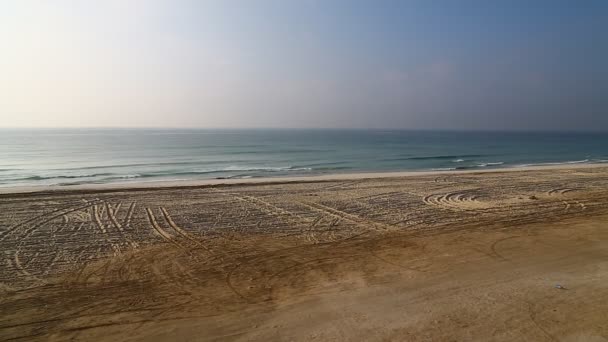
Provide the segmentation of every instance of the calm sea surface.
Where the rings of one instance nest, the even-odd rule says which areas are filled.
[[[608,162],[608,133],[522,133],[490,132],[451,132],[364,130],[174,130],[86,129],[18,130],[0,129],[0,187],[32,185],[67,185],[71,184],[145,181],[313,175],[335,173],[411,170],[462,170],[496,168],[529,165]]]

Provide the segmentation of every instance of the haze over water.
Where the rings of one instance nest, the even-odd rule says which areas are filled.
[[[599,133],[479,132],[410,131],[390,130],[212,130],[76,129],[46,129],[26,130],[2,130],[0,141],[0,186],[59,185],[145,181],[291,176],[380,171],[434,170],[477,170],[528,165],[594,163],[608,162],[608,135]]]

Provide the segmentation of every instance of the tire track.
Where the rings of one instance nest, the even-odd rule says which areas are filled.
[[[364,224],[367,229],[369,225],[376,230],[382,231],[386,231],[395,230],[395,228],[386,224],[374,221],[367,220],[358,216],[345,212],[323,205],[319,203],[309,202],[299,202],[312,210],[337,218],[353,223],[358,226],[363,226]]]
[[[175,243],[174,242],[171,236],[167,233],[159,226],[153,213],[151,209],[149,208],[145,208],[146,211],[148,216],[149,221],[156,233],[161,237],[168,242],[173,243]]]
[[[245,203],[249,203],[262,211],[272,216],[283,218],[290,218],[289,221],[298,225],[307,225],[311,224],[311,220],[307,219],[289,211],[263,200],[252,196],[235,194],[227,194],[234,198]]]
[[[90,202],[85,205],[77,207],[71,206],[52,211],[35,217],[31,219],[29,219],[14,226],[5,231],[0,232],[0,242],[4,241],[7,236],[12,233],[24,226],[28,224],[42,219],[42,222],[35,224],[33,229],[36,229],[40,226],[64,215],[90,207],[92,202]],[[28,229],[25,230],[28,231]]]
[[[134,212],[135,207],[137,202],[133,201],[130,205],[124,220],[123,223],[124,225],[128,227],[130,224],[131,219]]]
[[[114,207],[113,211],[116,216],[118,216],[119,211],[122,205],[122,201],[121,201]]]
[[[576,191],[579,189],[571,188],[554,188],[556,189],[552,189],[547,192],[547,195],[553,196],[558,195],[566,195],[564,194],[571,192]]]
[[[33,273],[28,272],[21,262],[20,257],[19,259],[20,249],[17,249],[14,253],[13,258],[15,267],[21,275],[25,277],[26,278],[31,279],[38,282],[45,283],[42,279],[37,276],[32,274]]]
[[[559,341],[556,337],[552,335],[549,331],[540,324],[537,319],[537,313],[534,309],[534,304],[528,301],[522,301],[527,305],[527,309],[529,317],[532,323],[548,338],[552,341]]]
[[[165,240],[170,243],[174,245],[179,249],[188,250],[185,246],[181,245],[175,238],[161,227],[160,226],[157,221],[153,213],[152,209],[148,208],[145,208],[146,211],[148,216],[149,221],[153,228],[155,232]]]
[[[241,197],[250,203],[259,206],[269,208],[269,212],[273,212],[280,215],[288,216],[293,217],[307,224],[311,221],[307,219],[275,205],[256,197],[246,195]]]
[[[499,259],[507,261],[509,259],[505,257],[500,253],[497,250],[497,246],[501,243],[505,241],[521,237],[523,237],[518,235],[516,236],[511,236],[499,239],[492,243],[492,246],[491,244],[490,248],[493,254],[499,258]]]
[[[177,225],[173,220],[166,209],[167,208],[161,207],[159,208],[165,220],[169,225],[175,231],[181,236],[186,239],[187,239],[196,245],[199,246],[208,251],[211,252],[211,250],[205,245],[196,239],[194,238],[187,232],[182,228]]]
[[[389,192],[385,192],[385,193],[371,195],[358,197],[353,200],[366,201],[382,199],[383,199],[387,197],[394,197],[395,195],[406,194],[405,192],[401,191],[393,191]]]
[[[72,209],[62,214],[55,215],[50,217],[39,223],[25,230],[23,236],[21,237],[21,241],[29,237],[35,230],[39,228],[45,224],[50,222],[66,214],[86,209],[92,206],[94,204],[89,204],[75,208]]]
[[[114,252],[114,256],[122,253],[120,246],[111,242],[109,238],[107,229],[105,225],[102,221],[104,218],[104,214],[106,210],[109,217],[109,211],[104,209],[109,208],[108,202],[101,201],[99,208],[96,204],[92,207],[94,220],[101,232],[105,241],[110,247]]]
[[[97,205],[93,205],[92,208],[92,214],[95,223],[99,229],[103,234],[107,234],[107,231],[104,224],[101,221],[101,220]]]
[[[476,204],[478,196],[474,195],[470,195],[466,192],[460,192],[451,192],[443,194],[433,194],[425,196],[422,201],[426,204],[429,205],[444,207],[449,209],[466,210],[471,210],[472,204],[473,206]]]
[[[123,232],[123,228],[121,224],[117,221],[114,210],[112,209],[110,205],[106,202],[105,205],[107,213],[108,211],[108,216],[110,219],[110,220],[116,229],[122,234]]]
[[[344,189],[362,182],[364,180],[355,180],[353,181],[349,181],[343,182],[333,185],[328,186],[323,188],[318,189],[320,190],[325,190],[340,189]]]
[[[46,269],[42,272],[42,276],[46,276],[47,275],[51,272],[53,267],[62,256],[63,258],[64,251],[62,250],[58,250],[60,251],[56,251],[52,259],[48,265],[46,265]]]
[[[111,205],[109,205],[106,201],[105,206],[106,204],[106,210],[110,219],[110,220],[119,233],[123,240],[133,248],[137,248],[138,245],[131,239],[125,234],[123,226],[119,223],[116,217],[116,214],[120,207],[122,203],[121,201],[116,207],[116,209],[112,209]]]

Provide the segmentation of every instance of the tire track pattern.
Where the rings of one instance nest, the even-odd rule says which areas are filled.
[[[556,176],[553,172],[539,172],[532,177],[514,173],[490,174],[479,177],[473,174],[450,175],[449,181],[433,176],[311,184],[243,185],[229,187],[145,190],[134,192],[99,192],[0,196],[0,242],[5,267],[0,268],[0,285],[12,294],[0,300],[3,308],[34,310],[27,299],[10,301],[11,296],[37,288],[48,289],[48,302],[77,295],[90,295],[92,286],[100,298],[108,298],[135,310],[150,312],[149,321],[161,320],[188,311],[179,306],[171,307],[165,303],[185,303],[190,299],[211,306],[219,300],[208,294],[192,299],[192,288],[216,283],[231,290],[222,303],[263,301],[278,295],[296,282],[303,282],[306,272],[348,260],[352,255],[321,255],[326,251],[363,236],[381,237],[388,232],[401,232],[410,234],[437,234],[466,228],[483,230],[523,225],[542,221],[608,213],[608,169],[598,174],[577,174]],[[0,333],[13,338],[60,331],[49,320],[49,313],[41,310],[39,319],[26,322],[12,316],[4,321]],[[52,319],[58,321],[105,314],[114,319],[98,317],[99,324],[127,324],[104,310],[104,301],[90,300],[90,306],[80,307],[74,303],[62,303]],[[484,248],[495,258],[508,262],[508,250],[517,236],[506,236]],[[141,295],[146,287],[166,288],[162,296],[153,298]],[[261,234],[274,239],[271,246],[261,239],[260,244],[242,243],[245,238],[254,239]],[[65,276],[70,285],[55,286],[53,280]],[[138,254],[151,248],[158,253]],[[377,255],[385,260],[392,261],[385,255]],[[370,254],[362,245],[360,252]],[[291,254],[297,248],[297,258]]]

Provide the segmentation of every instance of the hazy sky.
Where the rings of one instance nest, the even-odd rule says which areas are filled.
[[[145,0],[61,1],[0,0],[0,127],[33,126],[262,127],[501,129],[608,129],[608,1],[488,1],[270,0],[213,1]]]

